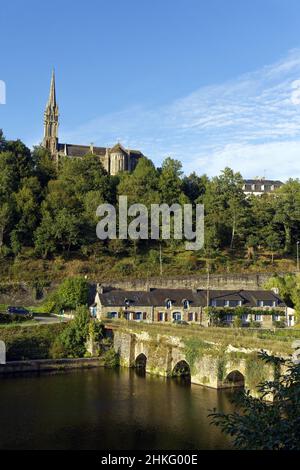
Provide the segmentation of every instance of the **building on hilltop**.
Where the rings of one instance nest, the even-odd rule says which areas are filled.
[[[259,196],[267,193],[271,193],[282,186],[284,183],[278,180],[267,180],[264,178],[258,178],[256,179],[250,179],[244,180],[244,183],[243,190],[246,195],[250,195]]]
[[[96,155],[100,160],[109,175],[115,175],[122,171],[127,171],[132,172],[136,166],[139,159],[143,156],[142,152],[137,150],[127,149],[118,143],[112,147],[100,147],[92,145],[81,145],[65,143],[60,143],[58,138],[59,116],[59,110],[56,99],[55,74],[53,70],[51,81],[49,97],[44,114],[44,131],[43,146],[48,149],[53,159],[57,161],[60,157],[81,158],[88,154]]]

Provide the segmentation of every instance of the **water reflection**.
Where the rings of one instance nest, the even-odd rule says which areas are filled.
[[[105,369],[76,371],[68,373],[21,378],[1,378],[0,397],[0,449],[7,449],[197,449],[222,449],[231,447],[228,438],[222,434],[218,428],[211,426],[207,417],[209,410],[215,408],[226,412],[233,411],[230,402],[231,391],[218,391],[187,383],[182,378],[168,379],[147,375],[141,368],[137,370],[109,370]]]

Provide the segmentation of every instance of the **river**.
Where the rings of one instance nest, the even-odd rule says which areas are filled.
[[[217,428],[211,425],[207,416],[210,409],[215,408],[221,411],[231,412],[230,391],[219,391],[185,383],[172,379],[167,379],[148,375],[144,376],[128,369],[112,370],[102,369],[83,370],[47,375],[7,378],[0,378],[0,449],[60,449],[121,450],[142,449],[146,450],[183,449],[227,449],[231,447],[229,439]]]

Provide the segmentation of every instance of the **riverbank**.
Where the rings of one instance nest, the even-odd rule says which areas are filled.
[[[9,375],[21,374],[26,373],[35,373],[55,371],[60,370],[83,369],[87,369],[100,367],[104,367],[104,362],[103,358],[95,357],[90,358],[83,358],[61,359],[45,359],[35,360],[13,361],[8,362],[5,364],[0,364],[0,376]]]

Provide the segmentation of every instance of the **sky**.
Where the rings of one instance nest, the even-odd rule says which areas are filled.
[[[52,67],[56,72],[57,99],[60,113],[59,142],[108,146],[120,141],[126,148],[139,149],[159,166],[167,156],[181,160],[185,174],[195,171],[199,174],[217,175],[227,166],[241,172],[245,178],[262,177],[285,180],[291,177],[300,177],[300,0],[89,0],[81,1],[0,0],[0,41],[1,47],[0,78],[6,85],[6,104],[0,104],[0,126],[8,139],[22,139],[29,147],[39,143],[43,135],[43,113],[48,96]]]

